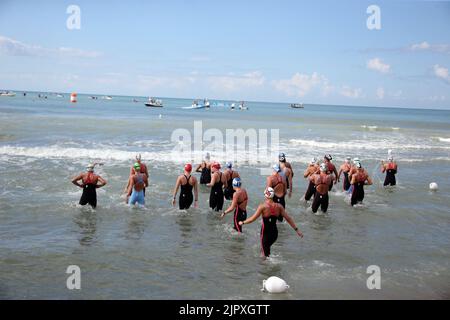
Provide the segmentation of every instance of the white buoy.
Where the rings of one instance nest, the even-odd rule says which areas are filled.
[[[262,291],[266,291],[270,293],[282,293],[289,289],[289,285],[282,279],[275,276],[271,276],[267,280],[263,280],[263,287]]]
[[[429,189],[432,191],[437,191],[438,189],[438,184],[434,182],[432,182],[431,184],[430,182]]]

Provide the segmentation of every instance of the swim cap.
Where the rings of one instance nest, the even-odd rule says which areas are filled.
[[[205,158],[205,159],[210,160],[210,154],[211,153],[207,152]]]
[[[345,160],[347,163],[351,162],[351,157],[346,157]]]
[[[394,158],[391,156],[389,156],[388,159],[388,161],[393,162]]]
[[[96,165],[92,164],[88,164],[88,167],[87,165],[86,170],[89,172],[93,172],[94,170],[94,166]]]
[[[219,162],[218,164],[217,162],[213,164],[212,167],[213,168],[217,170],[220,170],[221,166]]]
[[[275,193],[274,194],[274,189],[270,187],[269,187],[264,191],[264,195],[267,199],[271,199],[273,198]]]
[[[333,160],[332,159],[332,156],[329,154],[328,154],[323,157],[329,161]]]
[[[133,167],[135,167],[133,168],[137,171],[140,170],[140,164],[136,162]]]
[[[324,163],[323,162],[320,166],[320,171],[323,172],[327,172],[328,170],[328,166]]]
[[[356,164],[358,162],[360,162],[360,159],[358,158],[353,158],[353,163]]]
[[[284,153],[280,153],[279,156],[279,161],[284,162],[286,161],[286,158]]]
[[[281,171],[279,164],[274,164],[276,165],[272,165],[274,166],[272,167],[274,171],[279,172]]]
[[[311,165],[316,164],[317,160],[317,158],[315,157],[313,157],[310,162],[310,164],[313,164]]]
[[[233,187],[241,187],[241,179],[238,177],[237,177],[233,179],[232,183]]]
[[[356,166],[358,169],[362,168],[362,165],[359,161],[358,163],[357,161]]]
[[[142,160],[141,159],[141,154],[136,154],[135,159],[138,161]]]
[[[191,172],[192,170],[192,165],[188,163],[189,164],[185,164],[184,169],[186,172]]]
[[[232,162],[227,162],[226,165],[227,168],[230,169],[232,168]]]

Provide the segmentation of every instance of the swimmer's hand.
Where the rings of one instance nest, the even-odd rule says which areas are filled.
[[[175,206],[176,202],[175,196],[172,201],[172,206]]]
[[[303,237],[303,233],[298,229],[296,232],[302,239]]]
[[[195,200],[194,203],[194,208],[198,208],[198,200]]]
[[[225,212],[222,212],[222,214],[220,216],[221,219],[223,219],[225,215]]]
[[[238,223],[241,227],[244,223],[243,221],[239,221]]]
[[[288,197],[291,198],[292,194],[292,190],[290,190],[288,194]]]

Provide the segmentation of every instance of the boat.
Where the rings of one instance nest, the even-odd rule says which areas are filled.
[[[190,107],[181,107],[184,109],[209,109],[210,107],[210,102],[205,99],[203,103],[204,104],[198,104],[200,103],[196,100],[195,99]]]
[[[8,91],[4,91],[6,92],[2,92],[1,91],[0,96],[10,97],[12,97],[16,96],[16,93]]]
[[[289,107],[294,108],[304,108],[303,103],[294,103],[289,105],[291,106]]]
[[[148,107],[163,107],[163,105],[162,100],[159,99],[149,98],[148,102],[147,102],[144,104]]]
[[[112,100],[112,97],[110,96],[103,96],[102,99],[107,100]]]
[[[246,107],[244,101],[241,101],[239,105],[239,109],[242,110],[248,110],[248,109],[247,105]]]

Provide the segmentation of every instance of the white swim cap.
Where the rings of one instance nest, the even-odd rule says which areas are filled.
[[[389,156],[388,159],[388,161],[393,162],[394,159],[393,156]]]
[[[274,194],[274,189],[270,187],[266,188],[266,189],[264,193],[264,195],[267,199],[271,199],[273,198],[275,193]]]
[[[362,168],[362,166],[361,162],[356,162],[356,164],[355,164],[358,169]]]
[[[93,164],[88,164],[86,168],[87,171],[89,172],[93,172],[94,170],[95,165]]]
[[[272,166],[273,170],[273,171],[278,172],[282,171],[281,170],[279,164],[276,164]]]
[[[141,159],[141,154],[136,154],[135,159],[138,161],[142,160]]]
[[[323,162],[320,166],[320,171],[323,172],[327,172],[328,170],[328,166],[324,163]]]
[[[345,161],[349,163],[349,161],[350,163],[352,159],[351,158],[351,157],[347,157],[346,156]]]
[[[317,162],[317,158],[315,157],[313,157],[310,162],[310,164],[316,164]]]
[[[354,158],[353,159],[353,163],[356,164],[358,162],[360,162],[360,159],[356,157]]]

